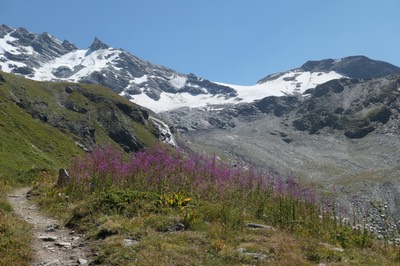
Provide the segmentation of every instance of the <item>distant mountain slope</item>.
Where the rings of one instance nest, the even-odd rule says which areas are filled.
[[[65,83],[37,82],[13,75],[0,72],[0,158],[0,175],[11,170],[25,170],[35,167],[58,166],[67,163],[71,157],[100,144],[108,144],[117,145],[127,151],[133,151],[158,142],[158,138],[163,138],[167,136],[161,136],[162,130],[159,123],[153,123],[151,113],[113,93],[107,88],[97,85],[92,85]]]
[[[319,61],[309,61],[300,67],[301,70],[314,72],[321,71],[327,72],[334,71],[340,74],[351,78],[368,79],[377,78],[389,75],[396,74],[400,73],[400,68],[389,63],[377,60],[372,60],[364,56],[350,56],[345,58],[337,60],[332,59],[328,59]]]
[[[309,61],[299,68],[282,73],[269,75],[252,86],[242,86],[213,82],[198,77],[194,74],[182,74],[168,68],[142,60],[122,49],[115,49],[95,38],[88,49],[80,49],[68,41],[60,41],[47,33],[35,34],[21,28],[14,29],[5,25],[0,25],[0,67],[3,71],[20,74],[32,79],[43,81],[61,81],[91,83],[104,85],[134,102],[157,112],[166,111],[182,107],[205,107],[218,104],[232,104],[250,102],[269,96],[298,95],[325,82],[345,77],[352,78],[372,78],[384,76],[390,74],[400,73],[399,68],[384,62],[372,60],[362,56],[354,56],[336,60],[330,59],[319,61]]]
[[[302,181],[311,182],[329,191],[334,185],[343,197],[348,197],[348,205],[352,197],[358,197],[368,202],[388,202],[390,213],[400,219],[400,183],[398,177],[400,173],[400,74],[366,80],[362,79],[348,79],[332,80],[307,91],[305,97],[291,96],[278,97],[274,96],[267,97],[252,103],[245,103],[210,109],[201,108],[195,109],[185,108],[169,111],[165,115],[180,133],[180,144],[197,151],[217,154],[222,157],[249,162],[257,168],[267,171],[272,169],[286,173],[291,172]]]

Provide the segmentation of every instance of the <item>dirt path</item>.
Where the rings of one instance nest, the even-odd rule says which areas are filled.
[[[43,266],[68,265],[88,265],[87,254],[88,249],[82,236],[60,225],[60,222],[49,218],[40,213],[37,207],[27,197],[27,193],[30,188],[25,188],[14,191],[13,193],[6,195],[16,214],[32,225],[33,237],[33,248],[36,254],[35,261],[31,264],[35,266],[41,265]]]

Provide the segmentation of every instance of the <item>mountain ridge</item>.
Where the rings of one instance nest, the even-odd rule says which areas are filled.
[[[299,95],[310,89],[330,80],[346,77],[351,78],[373,78],[391,74],[400,73],[400,68],[385,62],[370,59],[364,56],[351,56],[339,60],[329,59],[317,61],[308,61],[300,67],[286,72],[273,74],[267,76],[251,86],[241,86],[214,82],[198,77],[194,74],[183,74],[166,67],[154,64],[143,60],[122,49],[113,48],[96,37],[87,49],[80,49],[67,40],[61,41],[47,33],[35,34],[23,28],[14,29],[5,25],[0,25],[0,67],[7,72],[16,73],[35,80],[80,82],[103,85],[136,103],[158,112],[166,111],[182,107],[209,107],[213,105],[242,103],[257,100],[270,96]]]
[[[33,34],[22,28],[16,29],[1,25],[0,46],[4,50],[0,54],[0,65],[3,71],[20,74],[35,80],[78,82],[100,84],[108,87],[128,98],[132,98],[138,95],[143,94],[154,101],[158,101],[162,93],[172,94],[181,93],[186,93],[190,95],[208,94],[213,95],[223,94],[229,97],[234,90],[226,86],[220,85],[198,77],[193,74],[185,75],[168,68],[145,61],[121,49],[115,49],[95,38],[88,49],[79,49],[68,41],[59,41],[46,33],[40,34]],[[36,45],[38,40],[43,40],[43,48]],[[53,48],[54,52],[47,52],[48,48]],[[20,38],[24,42],[19,42]]]

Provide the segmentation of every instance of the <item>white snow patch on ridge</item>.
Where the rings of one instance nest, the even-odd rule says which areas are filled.
[[[135,84],[140,84],[148,81],[148,76],[146,75],[141,76],[143,77],[134,78],[134,79],[129,82],[131,82]]]
[[[13,41],[17,40],[17,39],[9,35],[12,33],[8,33],[8,34],[4,36],[4,37],[0,39],[0,52],[3,53],[7,52],[12,54],[17,55],[21,53],[15,50],[18,48],[8,43]]]
[[[5,56],[5,53],[9,53],[15,55],[25,54],[32,55],[34,52],[33,48],[29,46],[21,46],[17,47],[12,45],[11,43],[17,40],[19,40],[18,39],[11,36],[12,31],[11,33],[6,34],[3,38],[0,38],[0,69],[3,71],[8,72],[12,72],[13,69],[20,67],[24,67],[27,65],[26,64],[19,62],[11,60],[7,60]],[[1,61],[5,61],[6,62],[1,62]]]
[[[183,76],[176,75],[174,76],[173,76],[171,80],[169,82],[175,87],[179,89],[183,88],[185,86],[187,79],[187,78]]]
[[[306,72],[298,70],[294,70],[277,77],[268,81],[250,86],[244,86],[221,83],[218,84],[230,87],[236,90],[238,96],[227,98],[222,95],[205,94],[193,95],[187,92],[181,93],[172,93],[162,92],[158,101],[153,100],[144,93],[139,95],[132,95],[131,101],[137,104],[148,108],[158,113],[175,109],[182,107],[187,107],[196,108],[229,103],[233,104],[237,103],[252,102],[270,96],[300,95],[310,88],[314,88],[318,85],[334,79],[339,79],[345,77],[337,72]]]
[[[307,89],[314,88],[318,85],[334,79],[339,79],[345,76],[333,71],[327,73],[323,72],[306,72],[295,70],[286,73],[273,80],[270,80],[250,86],[243,86],[228,84],[219,83],[219,84],[231,87],[237,91],[238,97],[243,99],[242,102],[250,102],[270,96],[281,96],[304,93]]]
[[[35,74],[32,79],[41,81],[46,80],[60,80],[74,82],[79,82],[80,79],[87,76],[96,71],[99,71],[106,67],[111,63],[117,58],[118,58],[119,52],[109,48],[110,49],[98,50],[88,54],[88,50],[77,50],[66,54],[60,57],[48,62],[44,64],[40,67],[35,69]],[[76,73],[67,78],[58,78],[54,76],[53,71],[60,67],[66,67]]]
[[[26,65],[26,64],[20,62],[12,61],[8,60],[10,61],[4,62],[0,62],[0,69],[3,71],[11,73],[14,68],[23,67],[27,66]],[[0,60],[5,57],[0,56]]]

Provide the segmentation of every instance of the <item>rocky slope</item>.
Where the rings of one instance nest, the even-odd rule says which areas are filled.
[[[357,79],[347,79],[333,80],[309,90],[302,96],[268,97],[252,103],[216,107],[212,109],[197,109],[183,108],[166,113],[164,118],[169,118],[180,133],[181,144],[195,150],[218,154],[224,158],[238,159],[246,161],[266,171],[273,169],[285,173],[289,172],[299,177],[299,182],[313,182],[329,191],[332,186],[337,186],[339,191],[346,192],[344,197],[359,197],[369,201],[389,203],[390,211],[396,218],[400,218],[398,203],[400,192],[400,184],[397,178],[400,171],[400,157],[398,153],[400,146],[400,75],[393,75],[369,80]]]

